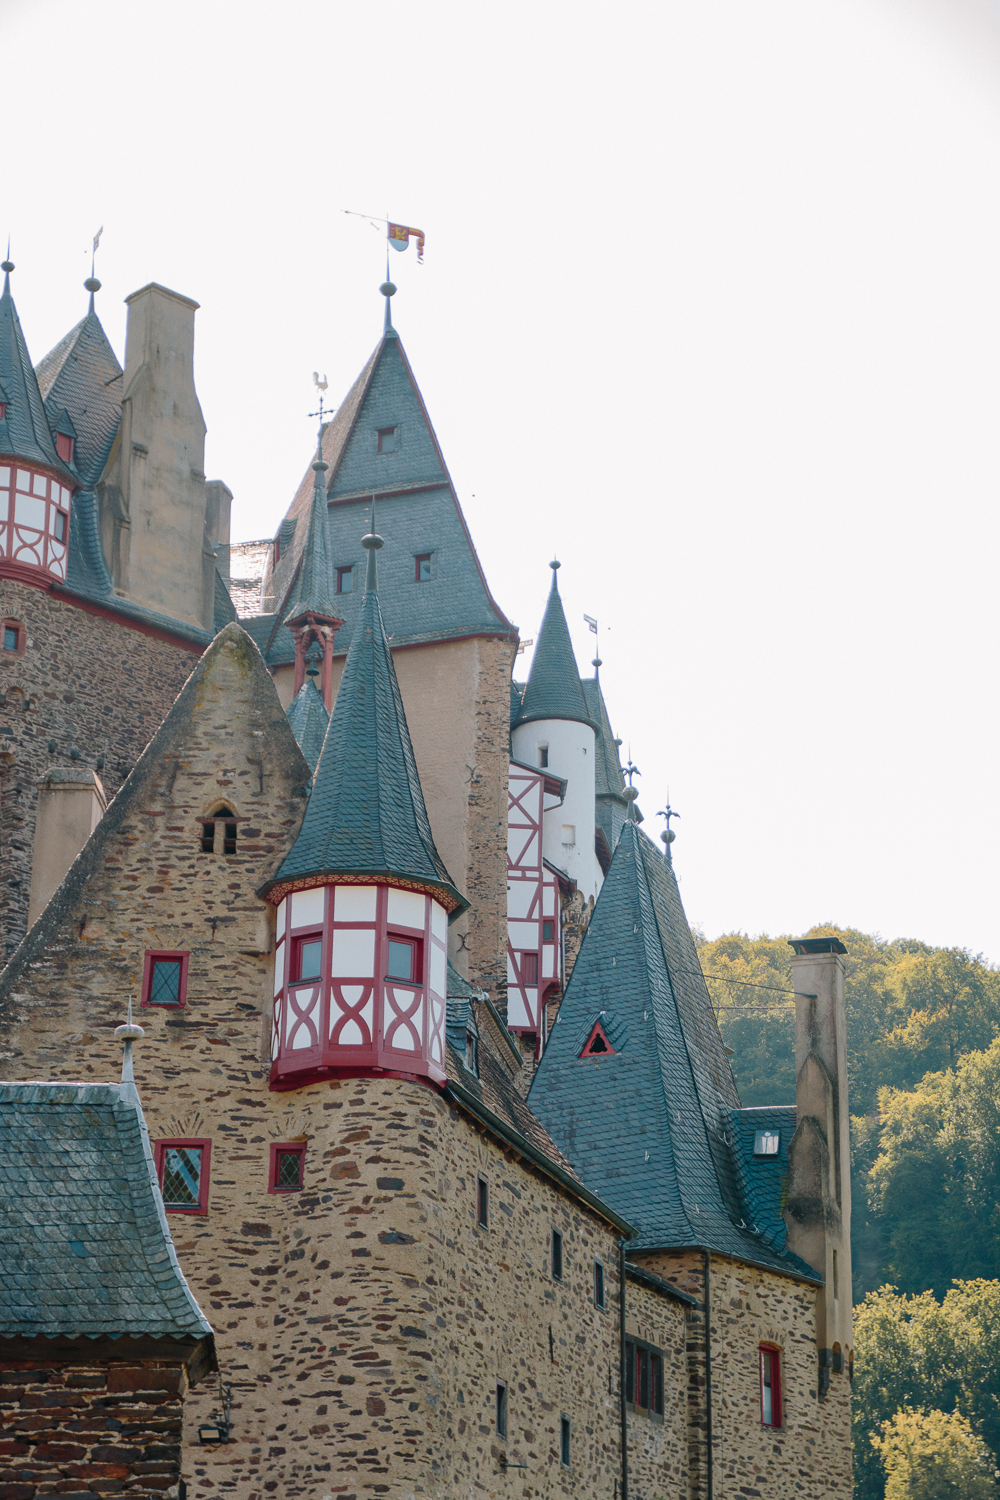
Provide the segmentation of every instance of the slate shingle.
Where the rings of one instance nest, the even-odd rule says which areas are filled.
[[[0,384],[3,388],[7,411],[0,423],[0,454],[14,456],[42,464],[58,473],[65,484],[74,487],[79,483],[74,466],[65,464],[58,456],[50,429],[37,378],[32,366],[11,292],[9,273],[5,273],[4,289],[0,299]]]
[[[300,749],[314,774],[318,763],[327,731],[330,717],[321,694],[312,679],[307,677],[302,687],[293,699],[287,711],[288,720]]]
[[[552,565],[552,582],[540,631],[536,643],[530,671],[516,719],[517,724],[541,720],[564,719],[590,724],[597,731],[598,726],[587,704],[578,670],[557,584],[558,562]]]

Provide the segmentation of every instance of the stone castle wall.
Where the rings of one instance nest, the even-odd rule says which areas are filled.
[[[108,748],[101,778],[109,796],[113,796],[162,721],[201,653],[78,608],[58,596],[9,580],[0,580],[0,616],[25,625],[25,653],[0,652],[0,965],[4,962],[26,931],[38,786],[49,767],[73,765],[69,751],[78,749],[81,763],[92,767]]]
[[[630,1500],[659,1500],[666,1496],[687,1497],[689,1477],[688,1433],[688,1311],[684,1305],[627,1276],[626,1281],[626,1332],[662,1351],[664,1396],[662,1417],[632,1408],[628,1416],[628,1479]]]

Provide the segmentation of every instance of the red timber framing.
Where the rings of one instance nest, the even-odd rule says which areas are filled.
[[[377,883],[335,883],[289,892],[277,909],[270,1087],[278,1091],[346,1073],[389,1073],[444,1083],[447,938],[447,912],[429,892]],[[401,975],[400,950],[409,949],[412,965],[409,978]]]
[[[536,1035],[539,1047],[544,1046],[545,1002],[552,990],[561,989],[563,970],[558,876],[542,860],[542,826],[545,812],[561,804],[566,784],[545,770],[510,761],[508,783],[508,1025],[514,1032]]]

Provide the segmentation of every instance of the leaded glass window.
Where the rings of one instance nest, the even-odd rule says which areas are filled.
[[[297,1151],[278,1151],[275,1187],[286,1190],[295,1189],[301,1187],[301,1175],[302,1153]]]
[[[181,959],[154,959],[151,966],[150,983],[148,1003],[152,1005],[175,1006],[180,1004]]]
[[[202,1161],[202,1146],[168,1146],[164,1148],[163,1159],[162,1193],[165,1207],[199,1208],[200,1204]]]

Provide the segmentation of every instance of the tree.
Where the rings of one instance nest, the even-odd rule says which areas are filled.
[[[950,1495],[959,1500],[989,1500],[996,1492],[993,1480],[993,1456],[959,1412],[947,1413],[937,1410],[922,1412],[904,1409],[882,1425],[882,1436],[871,1438],[885,1471],[885,1500],[943,1500]]]

